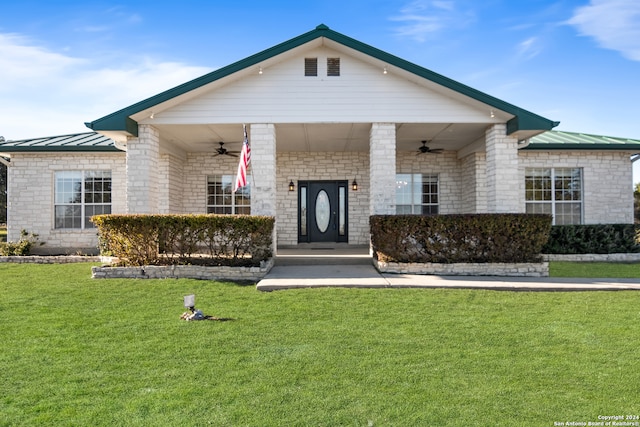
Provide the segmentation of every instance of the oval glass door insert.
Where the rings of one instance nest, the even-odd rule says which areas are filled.
[[[321,233],[325,233],[329,225],[330,219],[330,206],[328,194],[325,190],[321,190],[318,194],[316,199],[315,208],[315,213],[316,223],[317,227]]]

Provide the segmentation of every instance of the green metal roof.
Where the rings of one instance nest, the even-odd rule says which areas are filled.
[[[467,96],[502,111],[516,116],[507,123],[507,132],[511,134],[520,130],[549,130],[560,124],[520,108],[417,65],[385,52],[330,29],[322,23],[313,30],[227,66],[151,97],[94,121],[85,123],[86,126],[96,131],[125,131],[137,137],[138,131],[138,124],[129,116],[149,108],[249,67],[255,66],[266,60],[319,38],[323,37],[375,58],[387,64],[397,67]]]
[[[114,141],[96,132],[87,132],[85,133],[64,135],[48,137],[0,142],[0,152],[8,153],[17,152],[122,152],[115,145]]]
[[[123,152],[115,146],[114,140],[95,132],[87,132],[85,133],[0,142],[0,153],[25,152]],[[640,154],[640,140],[596,135],[561,131],[548,131],[531,138],[528,145],[522,150],[609,150],[636,151]]]
[[[636,140],[625,138],[621,138],[588,134],[559,131],[548,131],[531,138],[529,145],[523,148],[525,150],[607,150],[640,151],[640,140]]]

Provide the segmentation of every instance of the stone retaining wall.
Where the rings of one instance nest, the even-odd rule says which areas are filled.
[[[273,260],[271,259],[266,262],[262,263],[260,267],[234,267],[222,266],[218,267],[187,265],[157,266],[131,267],[92,267],[92,278],[100,279],[107,278],[125,278],[146,279],[185,278],[208,280],[254,281],[260,281],[270,270],[273,266]]]
[[[381,262],[374,260],[375,267],[382,273],[414,274],[433,275],[479,276],[500,276],[523,277],[549,277],[549,266],[548,262],[536,263],[454,263],[450,264],[434,263],[391,263]]]

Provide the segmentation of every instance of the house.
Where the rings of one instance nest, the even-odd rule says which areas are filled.
[[[8,238],[17,241],[21,228],[38,234],[49,251],[96,250],[97,236],[89,217],[103,213],[202,213],[275,215],[277,246],[282,247],[318,242],[368,245],[370,214],[421,214],[541,212],[553,213],[555,224],[632,223],[633,215],[631,155],[640,152],[640,141],[552,131],[559,124],[322,26],[235,63],[86,124],[90,133],[0,143],[0,152],[10,157],[9,177]],[[250,184],[233,195],[232,190],[245,124],[251,147]]]

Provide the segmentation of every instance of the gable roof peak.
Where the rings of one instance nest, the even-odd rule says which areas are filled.
[[[222,68],[170,89],[94,121],[85,123],[86,126],[95,131],[112,131],[121,132],[136,136],[138,135],[138,123],[131,116],[142,111],[240,71],[261,63],[319,38],[325,38],[339,44],[419,77],[514,116],[507,124],[507,134],[513,134],[519,131],[542,131],[551,129],[560,124],[520,108],[439,74],[388,53],[330,29],[326,24],[320,24],[315,29]]]

